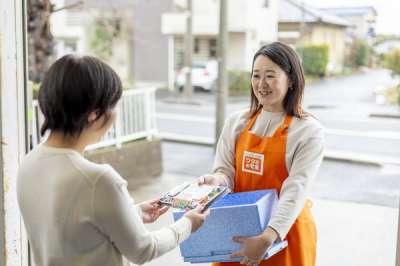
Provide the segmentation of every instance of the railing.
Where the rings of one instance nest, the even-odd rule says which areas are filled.
[[[155,116],[155,88],[148,88],[144,89],[134,89],[124,91],[120,101],[117,107],[117,119],[113,125],[100,142],[87,147],[87,150],[91,150],[104,147],[115,145],[119,148],[121,147],[122,143],[143,138],[152,139],[157,134],[157,130]],[[42,137],[40,135],[40,127],[44,120],[43,116],[39,108],[37,100],[33,101],[32,126],[32,146],[35,146],[42,141]]]

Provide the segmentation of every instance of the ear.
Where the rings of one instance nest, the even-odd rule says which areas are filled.
[[[98,117],[97,116],[97,111],[94,111],[90,112],[90,113],[88,117],[88,123],[90,124],[95,121]]]
[[[292,89],[293,85],[293,83],[289,78],[288,83],[288,88],[291,89]]]

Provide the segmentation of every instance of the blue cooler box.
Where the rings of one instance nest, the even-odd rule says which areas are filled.
[[[231,253],[240,250],[241,244],[232,241],[232,236],[255,236],[261,234],[265,229],[272,213],[278,201],[276,190],[260,190],[256,191],[228,194],[215,202],[209,207],[211,212],[208,218],[201,228],[180,245],[181,254],[186,262],[196,263],[217,262],[240,261],[242,258],[230,259],[229,257]],[[278,252],[287,246],[287,241],[283,241],[273,245],[264,258],[267,258]],[[180,210],[174,210],[173,214],[175,222],[185,213]]]

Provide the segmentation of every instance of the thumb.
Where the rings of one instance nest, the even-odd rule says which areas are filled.
[[[200,213],[204,210],[205,206],[204,204],[198,204],[193,210],[198,213]]]
[[[232,240],[235,242],[240,243],[244,243],[244,241],[248,238],[240,236],[239,236],[236,236],[232,237]]]
[[[160,200],[159,196],[158,198],[153,199],[148,201],[148,203],[150,203],[152,205],[158,205],[158,204]]]
[[[204,176],[200,176],[198,179],[198,184],[201,185],[205,183],[205,177]]]
[[[160,209],[159,210],[159,214],[161,215],[165,213],[169,210],[169,207],[167,206],[165,206]]]
[[[230,255],[230,258],[234,258],[243,257],[244,255],[244,254],[243,250],[238,250],[240,251],[235,252]]]
[[[206,209],[203,213],[204,217],[208,217],[210,214],[210,209]]]

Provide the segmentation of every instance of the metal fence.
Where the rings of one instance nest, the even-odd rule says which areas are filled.
[[[152,139],[157,133],[155,114],[155,88],[146,88],[144,89],[134,89],[124,91],[122,97],[117,106],[117,118],[113,125],[100,142],[92,145],[88,146],[86,150],[91,150],[108,146],[116,145],[119,149],[122,143],[143,138]],[[42,137],[40,135],[40,128],[44,119],[42,114],[38,105],[38,101],[34,100],[33,103],[32,124],[32,146],[35,146],[42,141]]]

